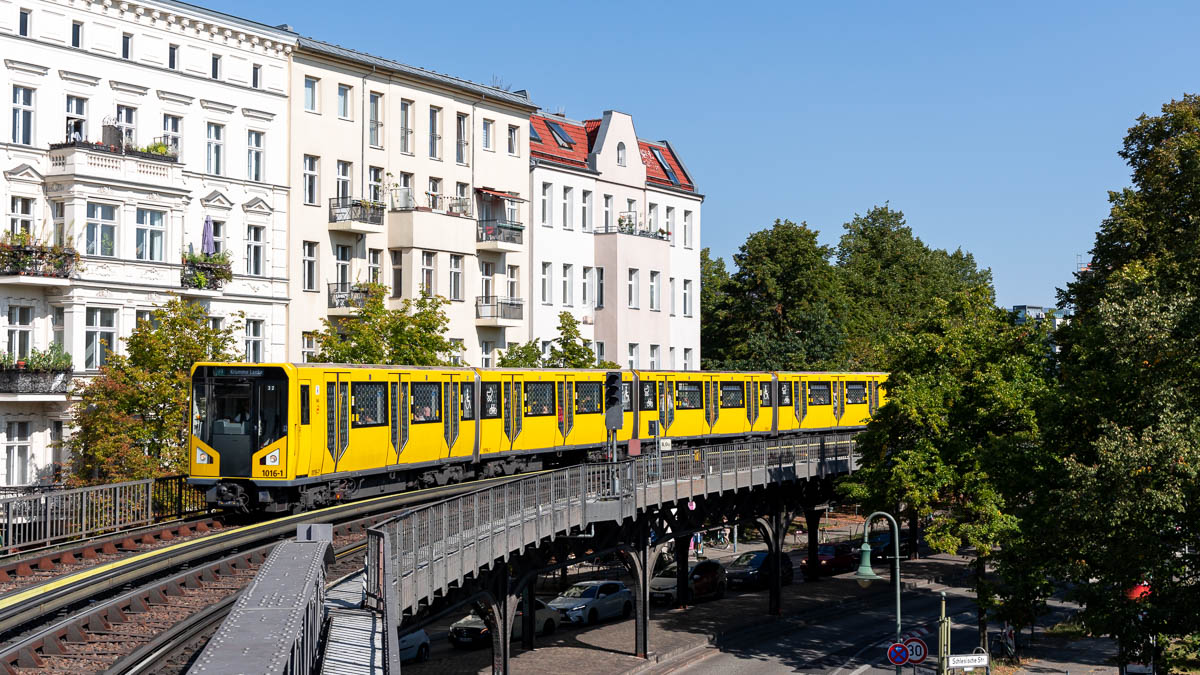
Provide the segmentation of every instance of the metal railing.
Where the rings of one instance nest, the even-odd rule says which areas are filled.
[[[648,225],[638,225],[636,212],[622,212],[616,223],[602,224],[596,227],[594,231],[595,234],[604,234],[619,233],[656,239],[665,241],[670,239],[670,232],[660,228],[654,228]]]
[[[393,210],[412,210],[416,208],[417,204],[411,187],[402,187],[396,186],[389,189],[390,199],[390,208]]]
[[[364,306],[369,294],[366,288],[355,282],[329,282],[328,287],[328,308],[360,308]]]
[[[453,197],[437,193],[430,192],[426,192],[428,208],[434,211],[443,211],[447,213],[466,217],[470,217],[472,212],[472,205],[470,197]]]
[[[490,296],[476,296],[476,318],[485,319],[491,318],[521,320],[523,316],[523,299],[506,297]]]
[[[400,150],[402,153],[409,154],[413,153],[411,140],[413,135],[413,129],[408,127],[399,127],[400,145]]]
[[[477,242],[488,242],[493,241],[506,243],[523,244],[523,227],[518,223],[511,223],[507,221],[494,220],[480,220],[477,229]]]
[[[334,197],[329,199],[329,222],[357,221],[375,225],[382,225],[383,221],[385,206],[382,202],[346,197]]]
[[[54,491],[20,496],[0,498],[0,552],[9,553],[19,549],[139,527],[207,510],[203,491],[186,484],[186,475]]]

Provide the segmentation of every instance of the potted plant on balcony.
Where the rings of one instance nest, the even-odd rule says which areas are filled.
[[[619,216],[617,223],[619,231],[623,233],[632,233],[634,226],[634,218],[627,216]]]
[[[73,370],[73,358],[57,342],[44,350],[33,349],[26,359],[17,358],[6,352],[0,354],[0,392],[11,393],[64,393],[68,391]]]
[[[37,241],[29,232],[6,232],[0,239],[0,275],[18,275],[56,277],[62,278],[69,277],[72,271],[77,268],[80,257],[74,249],[57,244],[49,244]]]
[[[228,249],[210,255],[193,253],[186,251],[182,253],[181,261],[183,265],[181,273],[181,286],[185,288],[206,289],[219,289],[233,278],[231,260]]]

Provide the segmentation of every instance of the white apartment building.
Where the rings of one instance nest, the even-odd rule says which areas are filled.
[[[365,296],[358,285],[370,281],[389,286],[392,307],[424,290],[448,299],[449,336],[462,346],[462,363],[493,366],[497,351],[528,332],[521,287],[527,271],[524,236],[527,202],[529,142],[525,135],[534,106],[525,95],[485,86],[303,37],[292,59],[290,116],[292,121],[291,296],[288,357],[296,362],[310,359],[316,351],[312,333],[322,328],[322,318],[350,315]]]
[[[631,368],[700,369],[699,285],[700,281],[700,212],[703,199],[674,148],[667,142],[638,139],[630,115],[607,110],[600,119],[577,122],[558,115],[536,114],[531,119],[530,134],[532,221],[529,228],[530,311],[529,338],[540,341],[545,351],[557,333],[558,313],[570,310],[580,322],[584,338],[593,341],[597,356]]]
[[[152,319],[149,310],[175,293],[206,305],[213,321],[237,326],[247,360],[280,360],[286,357],[288,180],[287,75],[294,34],[187,4],[165,1],[79,2],[71,0],[0,0],[0,86],[10,107],[0,123],[0,203],[5,207],[4,236],[25,255],[0,259],[0,314],[7,357],[19,362],[57,342],[72,356],[75,377],[93,375],[140,320]],[[66,377],[48,380],[10,369],[0,372],[0,484],[24,484],[44,478],[51,469],[53,441],[61,437],[67,416]],[[213,220],[215,247],[230,257],[232,280],[221,285],[209,260],[186,262],[184,253],[201,254],[205,218]],[[57,244],[79,252],[82,261],[73,268],[49,248]]]

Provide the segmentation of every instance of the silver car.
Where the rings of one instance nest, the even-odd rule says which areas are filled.
[[[568,623],[592,625],[606,619],[618,617],[627,618],[633,613],[633,600],[631,592],[619,581],[602,580],[579,582],[572,586],[547,604],[552,609],[558,611],[563,620],[559,623]]]

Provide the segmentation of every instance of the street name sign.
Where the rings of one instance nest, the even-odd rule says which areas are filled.
[[[887,651],[887,659],[894,665],[900,666],[908,662],[909,658],[909,651],[905,644],[897,642],[890,645]]]
[[[906,640],[903,643],[907,649],[909,654],[908,661],[909,664],[919,664],[925,661],[928,654],[928,649],[926,643],[920,638],[913,637]]]
[[[948,658],[948,668],[963,668],[986,667],[989,661],[987,654],[966,654],[964,655],[950,655]]]

